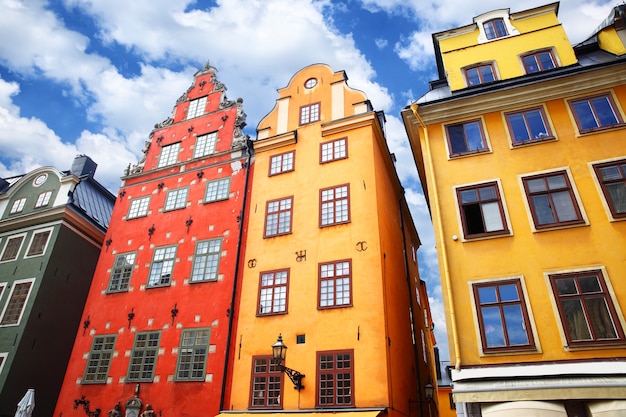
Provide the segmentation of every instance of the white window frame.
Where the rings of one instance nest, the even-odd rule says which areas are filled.
[[[146,288],[154,288],[170,286],[172,284],[173,272],[176,261],[177,245],[167,246],[155,248],[150,266]],[[153,278],[153,271],[157,263],[162,264],[158,275],[154,274],[154,277],[157,278],[156,282],[150,282]],[[165,275],[169,275],[167,283],[161,283],[162,280]],[[173,254],[170,256],[167,252],[173,248]]]
[[[170,211],[185,208],[187,205],[188,189],[189,188],[185,187],[180,188],[168,191],[166,197],[163,209],[163,211]]]
[[[194,151],[193,158],[197,158],[201,157],[215,153],[216,146],[218,141],[217,132],[213,132],[197,136]]]
[[[26,197],[22,197],[22,198],[15,200],[12,205],[9,214],[14,214],[22,212],[24,208],[26,201]]]
[[[0,352],[0,359],[2,359],[0,362],[0,375],[2,375],[3,369],[7,361],[8,355],[9,357],[9,352]]]
[[[26,234],[25,232],[23,233],[7,236],[4,240],[4,244],[0,253],[0,263],[9,262],[13,261],[19,258],[19,255],[24,245]],[[4,255],[7,248],[8,244],[11,240],[15,238],[20,238],[18,237],[22,237],[22,241],[16,254],[15,258],[13,258],[5,260],[1,260]]]
[[[188,107],[186,120],[190,119],[204,115],[206,111],[206,107],[208,98],[208,96],[204,96],[190,101]]]
[[[127,215],[127,219],[132,219],[136,218],[148,216],[148,210],[150,202],[150,196],[146,196],[144,197],[139,197],[131,200],[128,213]]]
[[[197,242],[194,252],[194,256],[189,283],[195,283],[211,281],[217,281],[218,277],[222,251],[222,238],[215,239],[210,239]],[[201,279],[196,278],[196,271],[201,272]],[[206,248],[200,248],[201,245],[207,244]],[[213,269],[212,264],[215,262],[216,264]]]
[[[34,230],[31,236],[24,258],[25,259],[41,256],[45,255],[49,244],[53,234],[53,227],[45,228],[44,229]],[[41,253],[36,254],[32,255],[28,255],[28,254],[33,243],[34,239],[36,235],[41,233],[45,233],[46,231],[50,232],[47,239],[44,247]]]
[[[158,164],[156,168],[160,168],[176,164],[178,161],[178,155],[180,151],[180,142],[176,142],[169,145],[162,146]]]
[[[230,185],[231,181],[230,177],[227,177],[211,181],[207,183],[206,191],[205,202],[212,202],[224,200],[228,199],[230,195]]]
[[[32,284],[30,286],[19,315],[18,321],[14,324],[0,324],[0,329],[2,327],[6,327],[19,326],[20,322],[24,315],[24,312],[28,304],[29,298],[32,293],[33,288],[35,280],[35,278],[29,278],[27,279],[17,280],[12,283],[11,289],[5,302],[4,306],[0,315],[0,323],[3,321],[8,307],[12,297],[15,289],[18,284],[28,283]]]
[[[37,208],[47,206],[49,202],[52,195],[52,191],[51,190],[40,193],[38,197],[34,207]]]

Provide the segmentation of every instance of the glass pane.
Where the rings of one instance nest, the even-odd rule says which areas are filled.
[[[536,57],[531,55],[532,56],[527,56],[523,58],[524,65],[527,71],[527,73],[532,73],[537,72],[539,71],[539,67],[537,61],[536,62]]]
[[[465,190],[460,192],[461,200],[462,203],[469,203],[478,201],[478,196],[477,198],[476,190]]]
[[[541,63],[541,68],[544,70],[551,69],[555,67],[552,58],[551,54],[548,52],[544,52],[539,54],[539,59]]]
[[[495,187],[491,186],[489,187],[484,187],[479,189],[478,192],[479,190],[480,199],[483,201],[496,199],[496,196]]]
[[[609,102],[608,98],[603,97],[601,98],[597,98],[592,100],[592,104],[598,119],[600,120],[600,126],[608,126],[619,123]]]
[[[610,316],[610,314],[604,297],[596,297],[592,298],[586,298],[585,303],[589,316],[589,320],[595,336],[595,339],[613,339],[617,338],[617,334]]]
[[[504,332],[499,308],[495,307],[480,308],[482,314],[487,347],[492,347],[505,346]]]
[[[534,139],[540,138],[544,138],[549,136],[541,112],[538,110],[526,112],[526,116],[529,126],[530,130]]]
[[[618,166],[616,165],[612,165],[614,166],[610,166],[599,168],[599,172],[601,173],[602,180],[605,181],[621,179],[622,178],[622,174]]]
[[[485,82],[483,83],[494,81],[495,79],[492,69],[493,68],[489,65],[485,65],[485,66],[480,67],[480,71],[482,78],[482,82]]]
[[[480,79],[479,75],[478,70],[477,68],[473,68],[468,70],[467,69],[466,75],[467,73],[467,78],[469,86],[480,84]]]
[[[484,148],[483,140],[480,128],[478,122],[472,122],[474,123],[469,123],[465,125],[465,131],[467,139],[468,148],[469,151],[480,150]]]
[[[508,116],[509,122],[513,131],[513,136],[515,141],[522,141],[530,139],[529,134],[523,114],[516,114]]]
[[[468,150],[465,140],[464,130],[462,125],[457,125],[448,127],[448,132],[451,149],[452,154],[467,152]]]
[[[607,184],[606,188],[608,192],[614,208],[616,213],[626,213],[626,184],[623,183]]]
[[[581,129],[590,129],[598,127],[598,125],[594,116],[590,105],[588,101],[582,101],[573,104],[573,107],[576,114],[580,123]]]
[[[602,292],[602,289],[596,276],[585,276],[579,278],[578,283],[579,283],[580,293],[584,294],[587,293],[593,293]]]
[[[552,190],[566,188],[568,188],[565,179],[564,175],[554,175],[556,176],[551,176],[546,178],[548,186],[549,189]]]
[[[544,195],[532,197],[532,205],[533,205],[538,224],[540,225],[554,223],[555,221],[549,201],[548,196]]]
[[[522,310],[520,305],[508,305],[503,307],[504,317],[509,341],[509,345],[527,345],[529,342],[528,335],[526,331]]]
[[[580,300],[576,299],[562,300],[563,312],[565,317],[567,330],[570,336],[573,341],[586,340],[590,340],[591,336]]]
[[[482,304],[492,303],[497,302],[496,288],[492,286],[490,287],[479,287],[478,290],[479,303]]]
[[[547,190],[545,182],[543,178],[537,178],[535,179],[531,179],[526,181],[526,182],[529,192],[533,193],[536,192],[545,191]]]
[[[513,284],[508,284],[506,285],[501,285],[497,288],[499,288],[500,300],[504,302],[507,301],[518,301],[520,300],[517,288],[517,285]]]
[[[488,232],[503,230],[504,228],[502,218],[500,212],[499,205],[496,201],[495,202],[482,204],[483,216],[484,217],[485,231]]]
[[[555,280],[556,287],[559,295],[577,294],[578,292],[576,287],[576,283],[574,278],[561,278]]]
[[[578,216],[575,209],[569,192],[565,191],[554,193],[553,192],[552,197],[557,215],[558,221],[562,222],[566,221],[570,221],[578,219]]]

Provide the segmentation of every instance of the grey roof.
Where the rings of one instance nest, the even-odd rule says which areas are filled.
[[[108,228],[112,212],[116,197],[90,176],[82,177],[80,182],[76,187],[68,203],[76,207],[87,216],[105,229]]]

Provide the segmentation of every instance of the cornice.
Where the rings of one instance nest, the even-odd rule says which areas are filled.
[[[322,124],[322,137],[334,134],[341,133],[363,127],[371,126],[376,118],[376,112],[369,112],[340,119]]]
[[[285,146],[290,145],[297,143],[297,131],[291,131],[282,134],[258,140],[253,142],[254,150],[257,153],[268,151]]]

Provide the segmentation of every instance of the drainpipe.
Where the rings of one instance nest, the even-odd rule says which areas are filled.
[[[434,199],[430,199],[434,206],[435,216],[434,215],[436,231],[440,238],[440,249],[445,287],[448,300],[448,305],[450,316],[453,344],[456,357],[455,360],[455,369],[459,372],[461,365],[461,355],[460,353],[455,309],[452,297],[452,292],[449,268],[447,252],[439,204],[439,200],[430,145],[428,130],[426,126],[418,112],[418,106],[415,102],[410,107],[414,115],[418,120],[424,132],[424,139],[426,146],[426,153],[429,158],[429,173],[432,180],[433,187],[431,187]]]
[[[228,328],[224,368],[223,378],[220,397],[220,411],[224,409],[224,405],[229,361],[231,349],[231,343],[234,320],[235,312],[235,306],[238,278],[242,245],[242,238],[244,229],[245,213],[250,175],[253,146],[251,141],[247,139],[246,144],[247,158],[244,191],[242,205],[242,209],[240,215],[240,220],[236,258],[232,293],[229,314]]]

